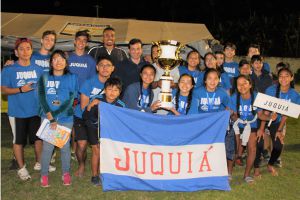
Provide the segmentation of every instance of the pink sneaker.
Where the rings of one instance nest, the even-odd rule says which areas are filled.
[[[63,180],[63,185],[67,186],[71,185],[71,178],[70,173],[65,173],[62,178]]]
[[[41,176],[41,187],[49,187],[48,180],[48,176],[44,175],[45,176]]]

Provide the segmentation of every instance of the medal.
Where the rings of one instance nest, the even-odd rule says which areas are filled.
[[[60,105],[60,101],[58,100],[53,100],[52,103],[53,105],[58,106]]]

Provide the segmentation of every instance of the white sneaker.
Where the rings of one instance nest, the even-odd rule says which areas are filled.
[[[34,170],[39,171],[41,170],[41,164],[38,162],[36,162],[34,166]]]
[[[26,166],[25,164],[22,168],[17,171],[17,173],[20,178],[20,179],[25,181],[31,179],[31,175],[30,177],[28,170],[27,171]]]
[[[39,171],[41,170],[41,164],[38,162],[36,162],[34,166],[34,170]],[[56,167],[51,165],[49,165],[49,170],[47,171],[52,172],[56,171]]]

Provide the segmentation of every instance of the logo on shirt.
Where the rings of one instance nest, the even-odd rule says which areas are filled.
[[[25,85],[26,83],[26,81],[24,80],[20,80],[17,82],[17,86],[20,87]]]
[[[36,79],[37,77],[36,71],[34,70],[32,71],[17,72],[16,76],[17,75],[16,79],[18,80],[19,79]]]
[[[47,90],[47,94],[56,95],[56,89],[54,88],[50,88]]]
[[[35,64],[41,67],[45,68],[49,68],[49,60],[35,60]]]
[[[201,98],[200,103],[201,104],[206,105],[210,104],[208,105],[220,105],[221,103],[220,97],[212,98],[203,98],[205,97]]]
[[[224,70],[228,73],[236,74],[235,73],[235,68],[228,67],[224,67]]]
[[[76,67],[83,68],[87,68],[87,66],[88,68],[87,63],[70,63],[70,67]]]
[[[48,81],[47,84],[46,88],[47,87],[48,87],[57,88],[55,89],[59,88],[60,81]]]
[[[91,91],[90,97],[92,97],[96,95],[99,95],[104,93],[104,90],[102,89],[97,88],[93,88],[92,93]]]

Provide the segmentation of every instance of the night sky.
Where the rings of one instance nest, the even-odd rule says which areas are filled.
[[[3,12],[21,12],[26,13],[49,14],[66,15],[96,17],[97,13],[96,7],[98,6],[98,16],[109,18],[125,18],[160,21],[203,23],[206,25],[215,38],[223,42],[231,41],[235,43],[239,46],[245,46],[250,42],[259,43],[267,53],[274,55],[279,54],[279,55],[286,54],[289,50],[291,55],[299,46],[299,41],[295,48],[287,46],[294,43],[293,39],[285,44],[285,35],[290,34],[291,38],[296,37],[292,34],[299,32],[300,22],[300,7],[296,5],[294,0],[276,1],[268,0],[264,1],[252,0],[237,0],[231,1],[217,0],[197,1],[191,0],[187,1],[179,0],[153,0],[149,1],[135,0],[123,0],[120,4],[112,0],[83,0],[82,3],[70,3],[70,1],[56,0],[27,1],[5,0],[1,2]],[[249,34],[241,33],[250,25],[250,29],[245,31]],[[235,28],[236,22],[241,27]],[[283,45],[286,50],[279,50]],[[294,24],[286,25],[292,20]],[[297,56],[298,52],[297,53],[291,56]],[[267,27],[268,23],[271,27]]]

